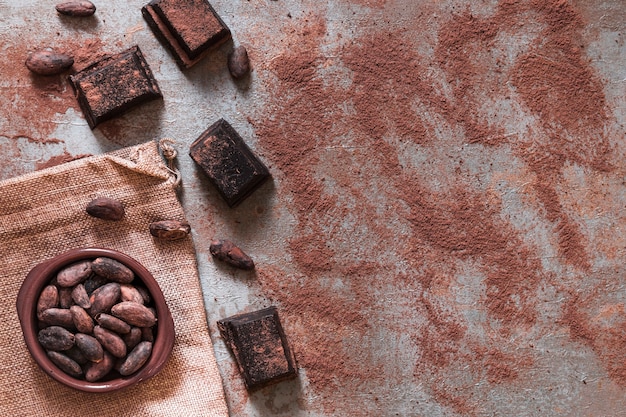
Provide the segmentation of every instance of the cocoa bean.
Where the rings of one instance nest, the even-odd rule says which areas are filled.
[[[76,346],[85,357],[88,361],[97,363],[103,360],[104,356],[104,352],[103,347],[99,341],[95,337],[82,333],[77,333],[75,336],[75,342]]]
[[[69,309],[71,313],[74,325],[79,332],[88,334],[92,333],[94,325],[93,320],[86,310],[76,304]]]
[[[39,296],[36,307],[37,317],[41,320],[41,313],[46,310],[50,308],[59,307],[59,295],[58,288],[53,285],[47,285],[42,291]]]
[[[125,212],[123,204],[117,200],[105,197],[100,197],[91,201],[87,204],[86,211],[91,216],[105,220],[118,221],[124,217]]]
[[[58,326],[51,326],[39,331],[38,336],[38,340],[42,347],[47,350],[60,351],[68,350],[74,345],[75,339],[74,334],[62,327]]]
[[[151,297],[149,292],[146,287],[140,286],[136,286],[137,292],[138,290],[143,299],[143,303],[145,304],[149,304],[151,300]]]
[[[71,294],[74,302],[79,306],[85,309],[89,309],[91,307],[91,303],[90,298],[83,284],[77,284],[73,289]]]
[[[72,298],[72,288],[61,288],[58,290],[59,296],[59,306],[62,308],[69,308],[74,304],[74,300]]]
[[[95,318],[99,325],[104,328],[112,331],[121,335],[129,333],[131,329],[131,326],[122,320],[118,318],[108,314],[104,313],[99,313]]]
[[[54,351],[48,351],[47,354],[51,361],[64,372],[69,375],[77,378],[82,376],[83,372],[81,366],[75,361],[69,357],[61,353]]]
[[[245,270],[251,270],[255,268],[253,260],[231,241],[227,240],[213,240],[210,245],[210,253],[217,259],[237,268]]]
[[[90,364],[86,367],[85,374],[85,380],[92,382],[96,382],[104,377],[112,370],[115,363],[115,359],[110,353],[105,351],[103,355],[103,359],[99,362]]]
[[[63,353],[76,362],[81,365],[84,365],[90,361],[85,357],[85,356],[81,350],[76,346],[76,341],[74,346],[70,349],[63,352]],[[76,339],[76,334],[75,336],[75,341]]]
[[[91,16],[95,13],[96,9],[95,5],[89,1],[68,1],[66,2],[60,3],[55,6],[56,10],[61,14],[68,16],[75,17],[86,17]]]
[[[135,347],[142,339],[142,328],[135,327],[131,327],[131,328],[130,332],[124,335],[123,334],[123,339],[125,342],[129,350]]]
[[[227,63],[229,71],[233,78],[237,79],[241,79],[249,73],[250,69],[250,63],[246,48],[243,46],[238,46],[232,50],[229,54],[227,58]]]
[[[147,307],[138,303],[127,301],[116,304],[111,307],[111,314],[123,320],[130,325],[140,327],[152,327],[157,321],[155,314]]]
[[[92,274],[83,284],[88,295],[92,295],[93,291],[107,283],[108,283],[108,280],[104,277],[94,274]]]
[[[152,351],[152,343],[147,341],[143,341],[138,344],[128,355],[119,367],[118,371],[122,376],[126,376],[130,375],[140,369],[146,362],[150,356]]]
[[[73,329],[74,325],[74,322],[72,318],[72,314],[69,309],[55,308],[50,308],[43,311],[40,318],[43,323],[50,325],[57,326],[61,326],[67,329]]]
[[[93,332],[95,337],[105,349],[109,352],[114,356],[120,358],[126,356],[127,350],[126,346],[122,338],[117,334],[98,325],[96,325]]]
[[[133,271],[120,262],[110,258],[104,257],[96,258],[92,263],[92,269],[96,274],[118,283],[125,283],[127,284],[133,281],[134,277]]]
[[[120,295],[120,284],[113,282],[104,285],[94,290],[90,297],[91,307],[89,310],[90,316],[95,317],[98,313],[108,312],[112,306],[116,303]]]
[[[31,53],[26,60],[25,65],[32,72],[41,75],[53,75],[62,73],[70,68],[73,64],[74,60],[71,56],[50,50],[42,50]]]
[[[191,230],[190,226],[187,222],[183,222],[175,220],[164,220],[155,222],[149,224],[149,230],[152,235],[160,239],[170,241],[179,240],[188,236]]]
[[[154,335],[153,328],[151,327],[143,327],[142,329],[141,327],[142,334],[141,339],[142,341],[146,341],[153,342],[154,340]]]
[[[83,261],[71,265],[63,269],[57,274],[56,279],[57,284],[61,287],[72,287],[83,281],[89,277],[91,273],[91,261]]]
[[[121,284],[120,287],[121,291],[120,298],[121,301],[131,301],[139,303],[144,305],[144,299],[139,290],[135,287],[129,284]]]

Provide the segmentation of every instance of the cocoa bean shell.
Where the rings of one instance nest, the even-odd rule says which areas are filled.
[[[110,353],[105,351],[103,355],[103,359],[100,362],[88,364],[85,370],[85,379],[89,382],[95,382],[103,378],[112,370],[115,363],[115,359]]]
[[[121,284],[120,287],[121,292],[120,297],[120,301],[131,301],[139,303],[144,305],[144,299],[140,292],[137,288],[132,285],[128,284]]]
[[[77,284],[73,289],[71,293],[72,300],[79,306],[85,309],[89,309],[91,307],[91,303],[90,298],[83,284]]]
[[[83,308],[77,305],[76,305],[69,308],[71,313],[74,325],[78,331],[82,333],[89,334],[93,332],[94,323],[92,318],[87,311]]]
[[[41,75],[50,75],[61,74],[70,68],[74,63],[74,59],[68,55],[49,50],[42,50],[31,53],[27,58],[25,64],[28,69],[32,72]]]
[[[58,288],[54,285],[46,285],[43,289],[39,296],[37,303],[36,310],[38,318],[41,319],[41,313],[46,310],[50,308],[59,307],[59,293]]]
[[[231,241],[227,240],[215,240],[211,242],[209,250],[212,255],[219,260],[237,268],[245,270],[252,270],[255,266],[253,260]]]
[[[227,59],[227,63],[229,71],[233,78],[238,79],[245,77],[250,71],[250,63],[247,51],[245,47],[240,45],[232,50],[228,55]]]
[[[124,302],[118,303],[111,307],[111,314],[121,319],[132,326],[143,327],[150,327],[156,324],[157,319],[152,310],[142,304],[128,301]]]
[[[54,308],[50,308],[43,311],[40,318],[42,322],[48,325],[57,326],[61,326],[65,328],[70,330],[74,328],[74,323],[70,309]]]
[[[118,283],[131,283],[134,279],[134,274],[132,270],[120,262],[110,258],[104,257],[99,257],[92,261],[92,269],[96,274]]]
[[[69,308],[74,304],[74,300],[72,298],[72,288],[60,288],[58,292],[59,294],[59,306],[62,308]]]
[[[94,318],[97,314],[110,311],[111,307],[118,301],[120,294],[120,284],[115,282],[108,283],[94,290],[90,297],[91,306],[88,313]]]
[[[119,201],[111,198],[104,197],[100,197],[90,201],[86,207],[86,212],[91,216],[105,220],[118,221],[124,217],[125,211],[123,204]]]
[[[123,335],[129,333],[131,329],[130,325],[124,321],[118,318],[108,314],[104,313],[99,313],[95,318],[99,325],[106,329],[110,330],[120,335]]]
[[[75,342],[76,346],[85,357],[88,361],[97,363],[103,360],[104,356],[104,351],[103,347],[99,341],[95,337],[82,333],[77,333],[75,336]]]
[[[153,222],[149,224],[149,230],[152,236],[154,236],[162,240],[173,241],[183,239],[188,236],[191,230],[190,225],[186,222],[174,220],[165,220],[161,221]]]
[[[142,328],[135,327],[131,327],[131,328],[130,332],[122,336],[123,339],[127,346],[128,350],[130,350],[134,348],[138,343],[142,341]]]
[[[38,331],[38,340],[42,347],[47,350],[60,351],[67,350],[74,346],[75,340],[74,334],[62,327],[58,326],[51,326]]]
[[[126,356],[127,350],[126,345],[121,337],[115,333],[98,325],[96,325],[93,332],[95,337],[100,343],[103,347],[106,350],[114,356],[120,358]]]
[[[92,16],[96,11],[96,6],[89,1],[69,1],[57,4],[55,7],[58,13],[68,16],[75,17],[85,17]]]
[[[76,341],[75,344],[72,348],[68,349],[70,350],[63,351],[63,353],[76,362],[81,365],[84,365],[90,361],[85,357],[85,356],[81,350],[76,346]]]
[[[75,361],[66,355],[55,351],[48,351],[47,354],[51,361],[64,372],[69,375],[77,378],[82,376],[83,372],[81,366]]]
[[[57,273],[56,280],[58,286],[63,287],[72,287],[85,280],[91,275],[91,261],[81,261],[64,268]]]
[[[154,334],[153,327],[143,327],[142,329],[141,327],[142,334],[141,339],[142,341],[146,341],[153,342],[154,340]]]
[[[119,367],[118,371],[121,375],[126,376],[130,375],[139,370],[146,362],[150,356],[152,351],[152,343],[147,341],[143,341],[138,344],[128,355]]]

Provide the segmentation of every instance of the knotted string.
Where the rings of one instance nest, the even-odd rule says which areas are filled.
[[[173,176],[173,185],[176,189],[181,185],[182,177],[179,169],[175,165],[175,159],[178,153],[174,146],[173,146],[176,142],[173,140],[168,138],[164,138],[159,141],[159,147],[163,156],[167,163],[167,168]]]

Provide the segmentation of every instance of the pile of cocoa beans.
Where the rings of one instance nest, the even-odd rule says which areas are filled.
[[[91,382],[131,375],[140,369],[151,355],[157,318],[149,293],[131,269],[116,260],[106,257],[75,262],[60,270],[48,285],[44,287],[38,299],[36,310],[39,325],[38,340],[52,362],[68,375]]]

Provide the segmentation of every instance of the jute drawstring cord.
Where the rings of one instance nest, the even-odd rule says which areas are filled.
[[[172,139],[168,138],[164,138],[159,141],[159,148],[161,152],[167,163],[167,168],[169,172],[173,175],[173,185],[175,188],[179,188],[181,184],[182,180],[181,172],[175,165],[175,160],[177,156],[178,152],[173,145],[177,143]]]

